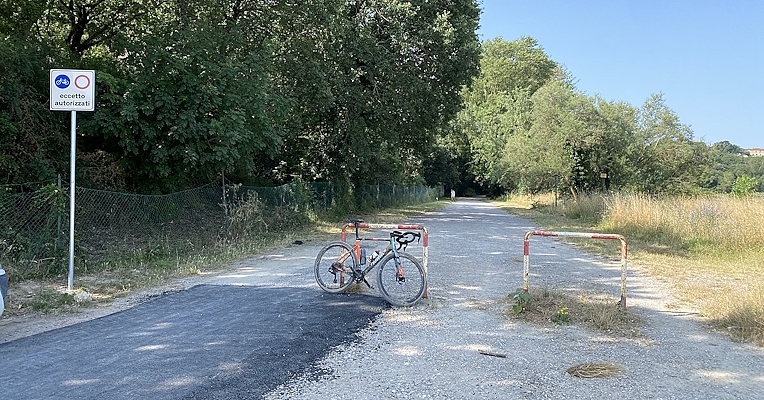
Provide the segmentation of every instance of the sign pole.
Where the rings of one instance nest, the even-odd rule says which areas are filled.
[[[69,238],[69,259],[68,282],[68,290],[73,290],[74,264],[74,225],[75,203],[75,163],[76,141],[76,111],[71,111],[71,136],[70,159],[70,205]]]
[[[76,111],[94,111],[95,105],[95,70],[55,69],[50,69],[50,111],[71,111],[70,179],[70,208],[69,231],[69,265],[67,286],[69,291],[74,290],[74,230],[75,196],[76,185],[75,178],[76,126]]]

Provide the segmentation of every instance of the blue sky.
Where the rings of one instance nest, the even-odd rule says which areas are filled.
[[[764,2],[756,0],[631,1],[499,0],[478,0],[482,5],[481,27],[478,32],[481,41],[499,36],[509,41],[525,36],[534,37],[550,58],[566,67],[577,80],[577,89],[591,96],[598,95],[607,100],[624,101],[638,107],[653,93],[663,93],[665,102],[678,116],[683,124],[691,126],[695,139],[711,144],[725,140],[745,148],[764,147]]]

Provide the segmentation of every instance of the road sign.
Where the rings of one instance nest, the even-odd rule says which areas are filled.
[[[84,70],[50,69],[50,110],[59,111],[93,111],[95,104],[95,70]]]
[[[71,111],[70,177],[70,205],[69,260],[68,289],[73,291],[74,249],[75,181],[76,117],[77,111],[94,111],[95,101],[95,70],[50,69],[50,111]]]

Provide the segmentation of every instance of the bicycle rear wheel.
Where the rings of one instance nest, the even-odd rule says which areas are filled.
[[[355,269],[357,269],[357,261],[352,247],[345,242],[335,241],[327,245],[319,252],[314,265],[314,272],[317,283],[324,291],[331,293],[340,293],[345,291],[355,280]]]
[[[401,271],[396,264],[394,252],[391,252],[380,261],[378,269],[378,282],[381,294],[387,301],[396,306],[412,306],[424,295],[426,280],[424,269],[420,262],[413,256],[404,252],[398,252],[399,256]]]

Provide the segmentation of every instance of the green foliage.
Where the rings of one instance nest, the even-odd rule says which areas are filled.
[[[738,177],[743,176],[748,176],[756,180],[755,191],[760,192],[764,191],[764,157],[752,157],[748,156],[747,151],[736,145],[723,141],[714,144],[707,149],[707,155],[711,162],[709,166],[704,169],[699,184],[701,188],[711,190],[722,193],[730,193],[733,189],[733,185]]]
[[[755,192],[757,187],[758,183],[756,179],[750,176],[746,175],[738,176],[732,186],[732,194],[738,196],[742,197],[749,196]]]
[[[7,83],[0,98],[0,172],[7,182],[53,177],[66,169],[66,114],[47,111],[47,70],[52,67],[96,69],[97,111],[77,116],[83,136],[78,142],[78,156],[88,174],[80,181],[99,188],[156,193],[194,187],[224,173],[239,181],[289,182],[295,179],[344,181],[357,186],[369,182],[422,183],[422,159],[433,152],[434,139],[462,106],[459,91],[478,71],[479,43],[476,36],[480,9],[474,0],[401,2],[388,0],[357,2],[338,0],[302,3],[229,0],[159,1],[155,0],[38,2],[22,0],[13,2],[3,1],[0,16],[1,50]]]
[[[764,158],[745,157],[745,150],[725,142],[709,147],[693,140],[692,130],[667,106],[661,93],[652,96],[640,107],[589,96],[575,89],[573,76],[548,56],[534,38],[477,40],[480,7],[475,0],[350,1],[334,0],[315,2],[212,0],[57,1],[0,0],[0,71],[6,79],[0,94],[0,174],[5,183],[49,180],[68,169],[68,115],[47,110],[48,70],[55,67],[96,69],[97,111],[79,114],[78,181],[99,189],[162,193],[194,187],[217,178],[222,171],[235,181],[273,185],[299,180],[340,182],[358,190],[366,183],[430,184],[492,193],[521,190],[532,194],[550,189],[557,178],[559,187],[575,195],[604,189],[600,174],[608,174],[605,191],[623,189],[656,193],[730,192],[737,177],[746,175],[756,179],[756,190],[764,191]]]
[[[74,304],[74,295],[67,293],[62,293],[55,291],[44,289],[34,297],[29,304],[29,305],[33,310],[44,313],[48,313],[64,306],[69,306]]]
[[[275,123],[278,119],[276,110],[283,100],[271,95],[267,86],[268,79],[259,56],[255,52],[239,58],[231,55],[223,39],[225,32],[219,28],[201,26],[186,30],[169,32],[160,38],[148,38],[142,43],[125,43],[126,56],[121,70],[114,74],[99,73],[101,97],[98,110],[87,127],[91,136],[104,143],[98,146],[117,145],[121,155],[121,165],[126,171],[129,187],[139,187],[143,190],[163,192],[185,188],[196,182],[208,182],[221,172],[242,171],[247,174],[254,171],[253,159],[277,152],[280,142]]]
[[[511,306],[515,314],[518,315],[524,310],[528,308],[533,300],[533,297],[527,292],[521,288],[518,288],[515,292],[510,294],[511,297],[515,303]]]
[[[499,40],[484,42],[483,72],[470,89],[464,92],[466,107],[458,118],[458,127],[469,140],[472,153],[471,165],[478,179],[507,191],[540,192],[552,189],[557,177],[557,184],[574,195],[613,188],[655,192],[686,192],[696,187],[705,168],[709,164],[704,145],[692,142],[692,133],[665,104],[662,95],[654,95],[639,109],[625,103],[611,102],[577,92],[569,75],[546,56],[534,40],[525,38],[508,44]],[[529,75],[524,68],[536,65],[537,75]],[[603,182],[601,178],[603,174],[608,178]]]
[[[419,0],[411,2],[376,1],[334,4],[336,8],[332,29],[314,39],[327,53],[309,54],[303,59],[285,58],[284,80],[289,78],[289,96],[295,96],[302,106],[296,116],[306,123],[287,134],[287,143],[301,144],[290,147],[286,158],[296,160],[279,168],[297,172],[307,179],[321,179],[346,180],[356,185],[368,182],[416,182],[421,174],[420,160],[430,151],[436,133],[445,126],[460,107],[459,88],[468,83],[477,70],[478,44],[475,35],[479,13],[477,6],[473,1],[437,2]],[[313,90],[307,92],[291,83],[298,79],[296,72],[308,69],[304,64],[316,65],[310,76],[321,75]],[[302,54],[287,41],[282,41],[287,54]],[[316,56],[326,58],[329,63],[318,63]]]
[[[48,70],[49,64],[44,49],[29,44],[16,38],[10,38],[6,40],[0,40],[0,73],[4,78],[0,93],[0,179],[6,183],[20,183],[53,179],[56,171],[68,166],[68,135],[63,115],[47,111],[48,103]]]
[[[556,73],[562,75],[556,64],[545,53],[537,41],[529,37],[524,37],[518,40],[507,42],[500,38],[486,41],[482,45],[480,62],[481,72],[471,85],[462,92],[466,108],[460,113],[456,122],[458,129],[453,135],[467,137],[469,141],[471,171],[479,182],[487,185],[498,184],[504,174],[502,168],[498,165],[507,144],[525,135],[531,124],[531,96],[547,82],[554,78]]]

